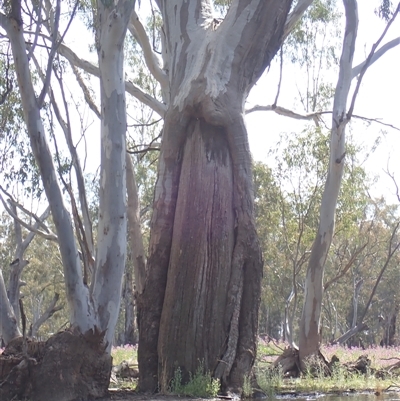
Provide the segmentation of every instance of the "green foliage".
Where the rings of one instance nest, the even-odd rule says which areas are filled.
[[[209,372],[204,373],[204,368],[201,363],[194,374],[190,374],[190,378],[187,384],[182,384],[182,372],[180,368],[176,369],[172,380],[170,384],[169,390],[171,394],[178,395],[193,397],[208,398],[215,398],[220,390],[220,384],[219,380],[213,378]]]
[[[330,106],[331,101],[333,97],[335,85],[330,77],[322,76],[321,71],[326,70],[335,71],[339,63],[339,55],[341,31],[340,24],[340,19],[341,15],[338,10],[335,0],[318,0],[313,2],[291,33],[285,43],[284,50],[285,57],[295,64],[302,77],[297,84],[299,89],[299,99],[302,105],[307,112],[322,110]]]
[[[224,17],[228,11],[230,6],[232,2],[232,0],[215,0],[213,1],[215,10],[219,13],[221,17]]]
[[[248,398],[249,398],[252,396],[253,392],[252,384],[251,383],[251,379],[249,375],[247,375],[244,377],[243,386],[243,397]]]
[[[386,21],[389,21],[393,14],[393,6],[392,1],[388,0],[381,0],[381,3],[377,10],[375,12],[378,16]]]
[[[131,345],[125,345],[127,346],[123,346],[113,347],[111,353],[111,354],[113,358],[113,364],[114,366],[118,365],[123,361],[137,361],[137,347],[129,346]]]
[[[260,387],[267,395],[270,398],[281,390],[283,386],[283,373],[280,367],[270,367],[268,368],[258,368],[256,371],[257,382]]]

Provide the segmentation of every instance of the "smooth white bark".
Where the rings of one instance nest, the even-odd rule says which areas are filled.
[[[71,312],[70,320],[72,324],[77,326],[83,332],[94,326],[95,318],[89,300],[88,289],[83,285],[80,261],[75,241],[71,218],[65,206],[60,187],[56,177],[56,172],[46,136],[33,86],[22,28],[16,20],[1,15],[0,23],[7,33],[10,39],[22,104],[23,112],[34,155],[39,168],[46,194],[52,213],[53,218],[57,231],[63,263],[67,297]]]
[[[93,290],[93,296],[98,314],[100,329],[106,332],[105,337],[110,349],[120,306],[123,273],[125,268],[127,223],[126,208],[126,130],[127,126],[126,117],[125,86],[123,68],[124,55],[123,50],[124,42],[128,24],[134,4],[132,0],[120,0],[117,5],[106,6],[102,2],[98,2],[97,14],[98,18],[97,33],[99,40],[99,46],[98,50],[99,60],[101,99],[101,150],[100,197],[96,263]]]
[[[298,1],[292,12],[290,14],[287,19],[284,32],[284,38],[286,38],[290,33],[293,29],[296,24],[301,18],[307,9],[313,2],[313,0],[298,0]]]
[[[321,202],[320,213],[320,220],[316,238],[314,242],[306,275],[303,310],[300,325],[300,334],[299,349],[301,362],[309,355],[314,354],[318,351],[320,342],[319,329],[323,292],[323,280],[325,263],[331,243],[334,229],[336,206],[344,170],[345,148],[345,128],[348,122],[346,111],[347,100],[352,79],[352,65],[358,26],[357,2],[353,0],[343,0],[346,12],[346,25],[340,62],[339,75],[335,92],[332,119],[332,127],[330,141],[330,157],[328,173]]]
[[[162,117],[164,117],[166,109],[166,106],[162,103],[144,92],[130,81],[125,81],[125,90],[130,94],[156,112]],[[58,50],[60,54],[68,60],[72,64],[95,76],[100,77],[100,71],[98,67],[91,63],[86,60],[79,58],[71,49],[64,45],[60,45]]]
[[[160,84],[163,91],[167,90],[168,86],[168,78],[161,66],[160,61],[157,56],[152,49],[152,46],[145,30],[142,24],[139,19],[139,17],[135,11],[133,11],[130,21],[129,28],[130,31],[141,47],[143,52],[143,54],[147,67],[154,77]]]
[[[8,299],[5,285],[1,268],[0,271],[0,332],[1,336],[6,344],[14,338],[21,336],[18,326],[17,321],[14,314],[13,309]]]

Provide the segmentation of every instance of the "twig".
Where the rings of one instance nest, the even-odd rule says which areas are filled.
[[[377,48],[385,36],[388,30],[395,19],[400,10],[400,3],[396,9],[391,18],[387,24],[382,34],[379,38],[377,42],[373,45],[371,51],[364,64],[359,75],[355,89],[353,95],[349,109],[347,113],[347,119],[351,118],[353,113],[356,99],[364,76],[367,70],[371,63],[372,58]]]

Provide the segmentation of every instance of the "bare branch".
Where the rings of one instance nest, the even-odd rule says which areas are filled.
[[[167,76],[160,66],[159,59],[153,51],[147,34],[135,11],[133,11],[128,28],[132,35],[137,41],[142,48],[145,61],[148,68],[154,77],[161,85],[162,89],[167,88],[169,83]]]
[[[56,292],[52,300],[42,315],[31,326],[29,332],[29,336],[35,337],[41,325],[51,317],[56,312],[62,309],[63,309],[63,305],[56,305],[59,299],[59,294],[57,293]]]
[[[397,37],[384,45],[378,50],[373,54],[369,61],[369,66],[370,66],[374,63],[381,57],[389,50],[395,47],[400,44],[400,37]],[[365,61],[356,66],[352,69],[353,78],[360,74],[367,62],[367,60],[365,60]]]
[[[315,112],[307,114],[300,114],[289,109],[280,106],[274,105],[264,105],[266,106],[258,105],[253,106],[249,109],[245,110],[245,115],[258,111],[273,111],[277,114],[288,117],[300,120],[312,120],[324,114],[332,114],[332,111],[325,111]]]
[[[283,48],[281,45],[280,54],[280,72],[278,86],[276,95],[275,100],[273,106],[275,106],[276,107],[280,93],[281,86],[283,74]]]
[[[32,56],[37,44],[38,39],[40,35],[40,31],[42,24],[42,1],[39,1],[38,11],[36,13],[38,17],[38,22],[37,20],[36,28],[32,45],[30,47],[28,54],[28,58],[29,60]],[[35,5],[32,7],[36,7]]]
[[[142,90],[129,81],[125,81],[125,88],[127,92],[159,114],[162,117],[164,117],[166,110],[166,106],[160,102],[156,99],[142,91]],[[61,44],[58,50],[60,54],[68,60],[72,64],[97,77],[100,77],[100,72],[98,67],[91,63],[85,60],[80,58],[69,48],[65,45]]]
[[[371,63],[372,58],[377,48],[383,39],[391,25],[394,21],[398,14],[400,10],[400,2],[398,7],[389,21],[386,26],[382,34],[379,38],[377,42],[373,45],[371,51],[364,64],[360,72],[355,89],[353,95],[349,109],[347,113],[347,119],[350,119],[353,113],[355,103],[364,75]]]
[[[309,6],[312,4],[313,0],[299,0],[292,12],[289,15],[286,22],[284,30],[284,38],[286,38],[290,33],[293,29],[296,24],[301,18]]]
[[[56,7],[54,22],[54,29],[52,34],[53,40],[52,46],[49,55],[46,71],[44,83],[42,90],[39,96],[37,101],[39,109],[43,106],[44,100],[49,88],[50,84],[52,67],[54,58],[55,57],[57,48],[61,42],[62,38],[58,43],[57,38],[60,16],[61,1],[57,0]]]
[[[35,232],[35,233],[40,235],[46,239],[53,241],[58,241],[58,239],[56,235],[50,231],[48,233],[40,230],[34,226],[31,225],[27,223],[17,216],[8,205],[6,201],[4,199],[0,193],[0,199],[4,207],[11,217],[17,221],[24,227],[30,231]]]
[[[399,187],[395,178],[393,174],[389,172],[389,170],[388,168],[385,172],[392,180],[395,186],[396,190],[396,196],[399,202],[400,202],[400,192]]]
[[[328,114],[332,114],[332,111],[328,110],[320,111],[315,112],[306,114],[301,114],[281,106],[271,105],[256,105],[244,111],[246,115],[254,112],[261,111],[272,111],[279,115],[299,120],[309,121],[318,119],[322,116]],[[400,131],[400,128],[395,126],[392,124],[383,122],[378,118],[371,118],[358,115],[352,115],[352,118],[359,119],[371,123],[375,123],[380,124],[393,129]]]
[[[347,273],[351,266],[353,265],[357,258],[359,256],[369,243],[368,240],[367,242],[357,249],[355,251],[351,256],[349,260],[346,264],[345,267],[341,270],[331,279],[324,285],[324,291],[326,291],[332,284],[336,282]]]
[[[39,217],[40,222],[36,222],[33,226],[37,230],[41,224],[50,216],[50,206],[48,206],[45,210]],[[33,239],[35,235],[35,231],[30,231],[22,243],[21,247],[23,252],[25,251]],[[46,230],[48,230],[48,229],[45,225]]]
[[[71,67],[79,85],[81,88],[86,102],[90,108],[96,115],[100,120],[101,116],[100,112],[91,95],[87,86],[86,86],[80,73],[76,66],[74,64],[70,63]]]

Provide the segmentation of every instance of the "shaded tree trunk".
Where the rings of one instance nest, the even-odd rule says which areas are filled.
[[[262,266],[261,253],[254,225],[251,159],[243,116],[243,105],[249,91],[277,51],[281,43],[291,1],[234,1],[225,19],[219,26],[213,18],[211,2],[206,0],[183,3],[174,1],[158,1],[164,22],[166,65],[169,72],[170,88],[169,106],[166,114],[154,203],[148,264],[144,291],[139,298],[139,387],[145,391],[166,391],[176,369],[181,368],[185,382],[200,364],[215,377],[221,379],[223,386],[238,389],[242,386],[244,376],[249,374],[255,360]]]
[[[129,344],[133,345],[137,344],[137,333],[135,300],[136,296],[133,287],[133,279],[131,270],[128,267],[125,273],[123,292],[123,299],[125,310],[124,335],[124,344]]]
[[[142,234],[141,230],[140,213],[140,203],[138,194],[133,162],[131,156],[126,152],[126,167],[127,183],[128,205],[128,220],[129,236],[134,272],[136,292],[140,294],[143,290],[146,271],[146,259]]]

